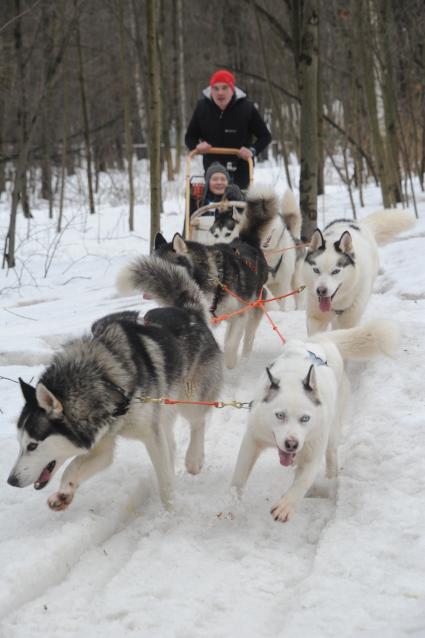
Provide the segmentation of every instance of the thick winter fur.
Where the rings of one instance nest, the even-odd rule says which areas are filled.
[[[261,239],[270,221],[269,211],[263,207],[262,203],[253,202],[248,204],[239,238],[230,244],[218,244],[207,246],[196,242],[186,241],[177,233],[169,244],[160,233],[155,241],[155,255],[164,260],[184,267],[206,296],[211,311],[218,316],[238,310],[246,305],[222,289],[222,284],[241,299],[248,302],[258,299],[268,276],[267,264],[260,248]],[[236,366],[239,343],[244,335],[243,355],[248,356],[252,350],[256,330],[262,316],[262,311],[258,308],[252,308],[247,311],[228,319],[224,345],[224,358],[228,369]],[[121,273],[120,282],[128,280],[129,286],[138,289],[137,276],[138,262],[136,261]]]
[[[202,294],[184,270],[160,260],[146,258],[139,261],[137,275],[139,284],[148,292],[172,306],[151,310],[141,319],[136,311],[109,315],[94,323],[91,335],[72,340],[59,351],[42,375],[35,388],[20,381],[26,403],[18,420],[19,457],[7,480],[12,486],[23,487],[32,484],[38,490],[47,485],[58,469],[68,458],[75,457],[67,467],[61,479],[59,490],[47,500],[52,510],[63,510],[69,506],[79,485],[89,477],[107,467],[112,461],[116,435],[140,440],[145,444],[157,475],[160,495],[164,506],[169,507],[173,500],[174,454],[172,426],[177,414],[181,413],[191,424],[191,437],[186,456],[186,469],[193,474],[199,472],[203,463],[205,419],[208,407],[188,405],[176,406],[142,402],[143,397],[164,397],[183,400],[217,401],[222,381],[222,355],[209,327]]]
[[[279,460],[283,466],[295,465],[295,475],[292,487],[270,508],[273,518],[282,522],[288,521],[300,501],[313,484],[325,458],[327,478],[335,478],[337,471],[337,447],[341,423],[349,393],[349,385],[344,370],[344,360],[352,358],[367,359],[382,354],[392,354],[398,346],[398,329],[393,323],[385,321],[374,321],[361,327],[318,334],[306,342],[298,341],[287,342],[282,355],[266,370],[257,396],[250,413],[247,430],[242,442],[232,482],[233,489],[240,497],[255,462],[265,447],[276,447]]]
[[[304,282],[307,287],[307,329],[309,335],[326,330],[330,323],[333,328],[347,328],[357,325],[364,311],[371,293],[378,271],[379,263],[378,246],[391,240],[398,234],[414,225],[415,219],[410,213],[400,210],[384,210],[370,215],[360,222],[349,220],[336,220],[327,225],[322,233],[318,228],[313,234],[303,268]]]

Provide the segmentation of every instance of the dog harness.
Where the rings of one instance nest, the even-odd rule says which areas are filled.
[[[275,277],[281,265],[283,259],[283,255],[281,255],[280,258],[277,263],[273,268],[269,266],[268,267],[268,272],[274,277]]]
[[[327,365],[327,361],[326,361],[324,356],[323,359],[320,355],[315,352],[307,348],[307,352],[310,360],[312,364],[318,366]],[[309,346],[313,344],[308,344]],[[319,354],[323,354],[322,352]]]
[[[124,389],[117,385],[105,379],[105,384],[118,393],[122,398],[116,405],[115,409],[112,413],[112,416],[115,417],[121,416],[127,413],[129,409],[132,398],[127,395]]]

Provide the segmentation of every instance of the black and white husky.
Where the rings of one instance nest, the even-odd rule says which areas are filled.
[[[218,211],[215,212],[214,221],[209,230],[211,236],[209,244],[224,243],[230,243],[239,236],[241,224],[242,215],[238,213],[237,209],[233,207],[222,212]]]
[[[281,466],[296,466],[294,482],[287,492],[270,508],[273,518],[282,522],[288,521],[299,502],[313,484],[325,458],[327,478],[334,478],[337,472],[337,446],[341,423],[349,393],[348,380],[344,371],[344,360],[349,358],[368,359],[382,353],[391,355],[398,346],[398,328],[390,321],[373,321],[361,327],[318,334],[307,342],[289,341],[285,344],[283,353],[266,371],[249,417],[247,430],[242,442],[232,482],[233,489],[240,497],[250,473],[258,457],[265,447],[274,447]]]
[[[198,287],[183,269],[156,258],[139,259],[138,276],[145,290],[161,302],[172,306],[151,310],[140,320],[137,312],[126,312],[109,315],[94,323],[91,335],[69,341],[55,356],[34,387],[20,380],[25,403],[17,424],[20,453],[8,479],[10,486],[23,487],[33,484],[36,489],[44,488],[67,458],[75,457],[65,470],[58,491],[47,500],[52,510],[62,510],[68,507],[81,483],[112,463],[116,435],[141,440],[145,445],[157,475],[161,499],[166,508],[172,503],[174,476],[174,452],[172,423],[179,412],[191,423],[191,437],[186,456],[186,469],[193,474],[199,472],[203,463],[205,417],[209,407],[189,405],[176,406],[142,402],[145,397],[200,401],[217,401],[222,381],[222,355],[209,327],[209,315],[203,296]]]
[[[413,215],[405,211],[393,209],[375,212],[358,222],[345,219],[336,220],[327,225],[323,231],[316,229],[312,237],[303,268],[303,276],[307,289],[307,330],[310,335],[325,330],[330,323],[333,328],[347,328],[355,326],[360,320],[372,291],[379,267],[378,245],[382,245],[390,241],[398,234],[416,224]]]
[[[268,277],[268,267],[260,246],[262,239],[270,221],[270,211],[265,199],[249,200],[239,237],[230,244],[221,243],[209,246],[195,242],[185,240],[177,233],[169,244],[161,234],[157,235],[155,243],[155,255],[164,260],[184,267],[205,294],[213,314],[221,315],[241,309],[245,304],[227,292],[223,286],[245,302],[250,302],[259,298],[261,294]],[[248,356],[252,350],[255,333],[263,313],[260,308],[251,308],[245,312],[228,319],[224,345],[224,358],[227,368],[233,368],[236,364],[239,345],[244,335],[243,355]],[[138,264],[137,260],[123,271],[119,278],[119,287],[123,290],[140,289],[137,276]]]
[[[301,277],[302,264],[305,250],[299,247],[301,243],[299,239],[300,235],[302,222],[301,213],[293,192],[288,188],[280,203],[272,185],[257,184],[251,186],[247,194],[248,205],[254,206],[259,202],[268,209],[269,222],[262,233],[261,246],[267,262],[269,274],[268,273],[267,287],[273,295],[277,297],[299,288],[302,284]],[[217,213],[215,221],[209,230],[213,237],[212,243],[224,242],[229,243],[235,239],[239,234],[243,217],[230,210],[223,213]],[[300,296],[296,295],[294,299],[297,308],[303,307]],[[287,298],[280,301],[281,310],[285,310],[287,306]]]

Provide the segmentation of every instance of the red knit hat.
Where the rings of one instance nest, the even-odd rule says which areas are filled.
[[[218,83],[228,84],[234,91],[235,80],[234,76],[230,71],[224,70],[218,70],[211,76],[210,80],[209,85],[212,86]]]

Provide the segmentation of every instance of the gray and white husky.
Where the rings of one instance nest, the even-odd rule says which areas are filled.
[[[243,301],[250,302],[259,298],[261,294],[265,297],[267,293],[262,289],[268,278],[267,264],[260,246],[265,231],[270,221],[270,211],[263,199],[248,202],[239,238],[229,244],[223,243],[209,246],[192,241],[185,241],[178,232],[169,244],[161,234],[157,235],[155,243],[155,255],[162,259],[184,267],[206,296],[212,314],[220,315],[239,310],[246,305]],[[263,313],[260,308],[252,308],[227,320],[224,348],[224,358],[227,368],[233,368],[236,364],[239,345],[244,335],[243,355],[248,356],[252,350],[255,333]],[[138,265],[137,260],[123,271],[119,278],[119,287],[123,290],[139,289],[137,277]],[[227,292],[222,286],[227,287],[238,299]]]
[[[176,406],[142,402],[145,397],[166,397],[179,400],[210,401],[217,400],[222,381],[222,355],[209,327],[209,313],[199,288],[183,269],[159,259],[147,257],[139,260],[138,277],[147,292],[170,307],[152,309],[140,320],[137,312],[115,313],[93,323],[92,334],[68,342],[55,356],[34,387],[20,380],[25,403],[17,424],[20,453],[8,479],[10,486],[23,487],[33,484],[36,489],[44,488],[67,458],[75,457],[65,470],[58,491],[48,499],[49,506],[57,511],[68,507],[81,483],[110,464],[117,435],[142,441],[145,445],[157,475],[161,500],[166,508],[172,504],[174,477],[174,451],[172,425],[178,412],[190,423],[191,435],[186,457],[187,471],[196,474],[203,464],[205,420],[208,406],[183,405]]]
[[[373,213],[359,222],[345,219],[336,220],[327,225],[322,232],[317,228],[313,234],[304,263],[303,276],[307,289],[307,329],[309,335],[326,330],[329,324],[334,328],[347,328],[355,326],[360,320],[372,291],[379,267],[378,245],[382,245],[390,241],[398,234],[412,227],[416,222],[412,214],[402,210],[390,209]]]
[[[288,341],[284,347],[283,354],[267,368],[259,391],[250,413],[247,430],[241,445],[232,482],[233,490],[240,497],[252,469],[260,453],[267,447],[275,447],[281,466],[296,466],[294,482],[288,491],[270,508],[273,518],[282,522],[288,521],[298,504],[313,484],[325,458],[327,478],[335,478],[337,471],[337,447],[341,423],[349,393],[348,379],[344,371],[344,360],[349,358],[368,359],[382,353],[391,355],[397,347],[399,336],[396,325],[388,321],[374,321],[360,327],[318,334],[307,341]]]

